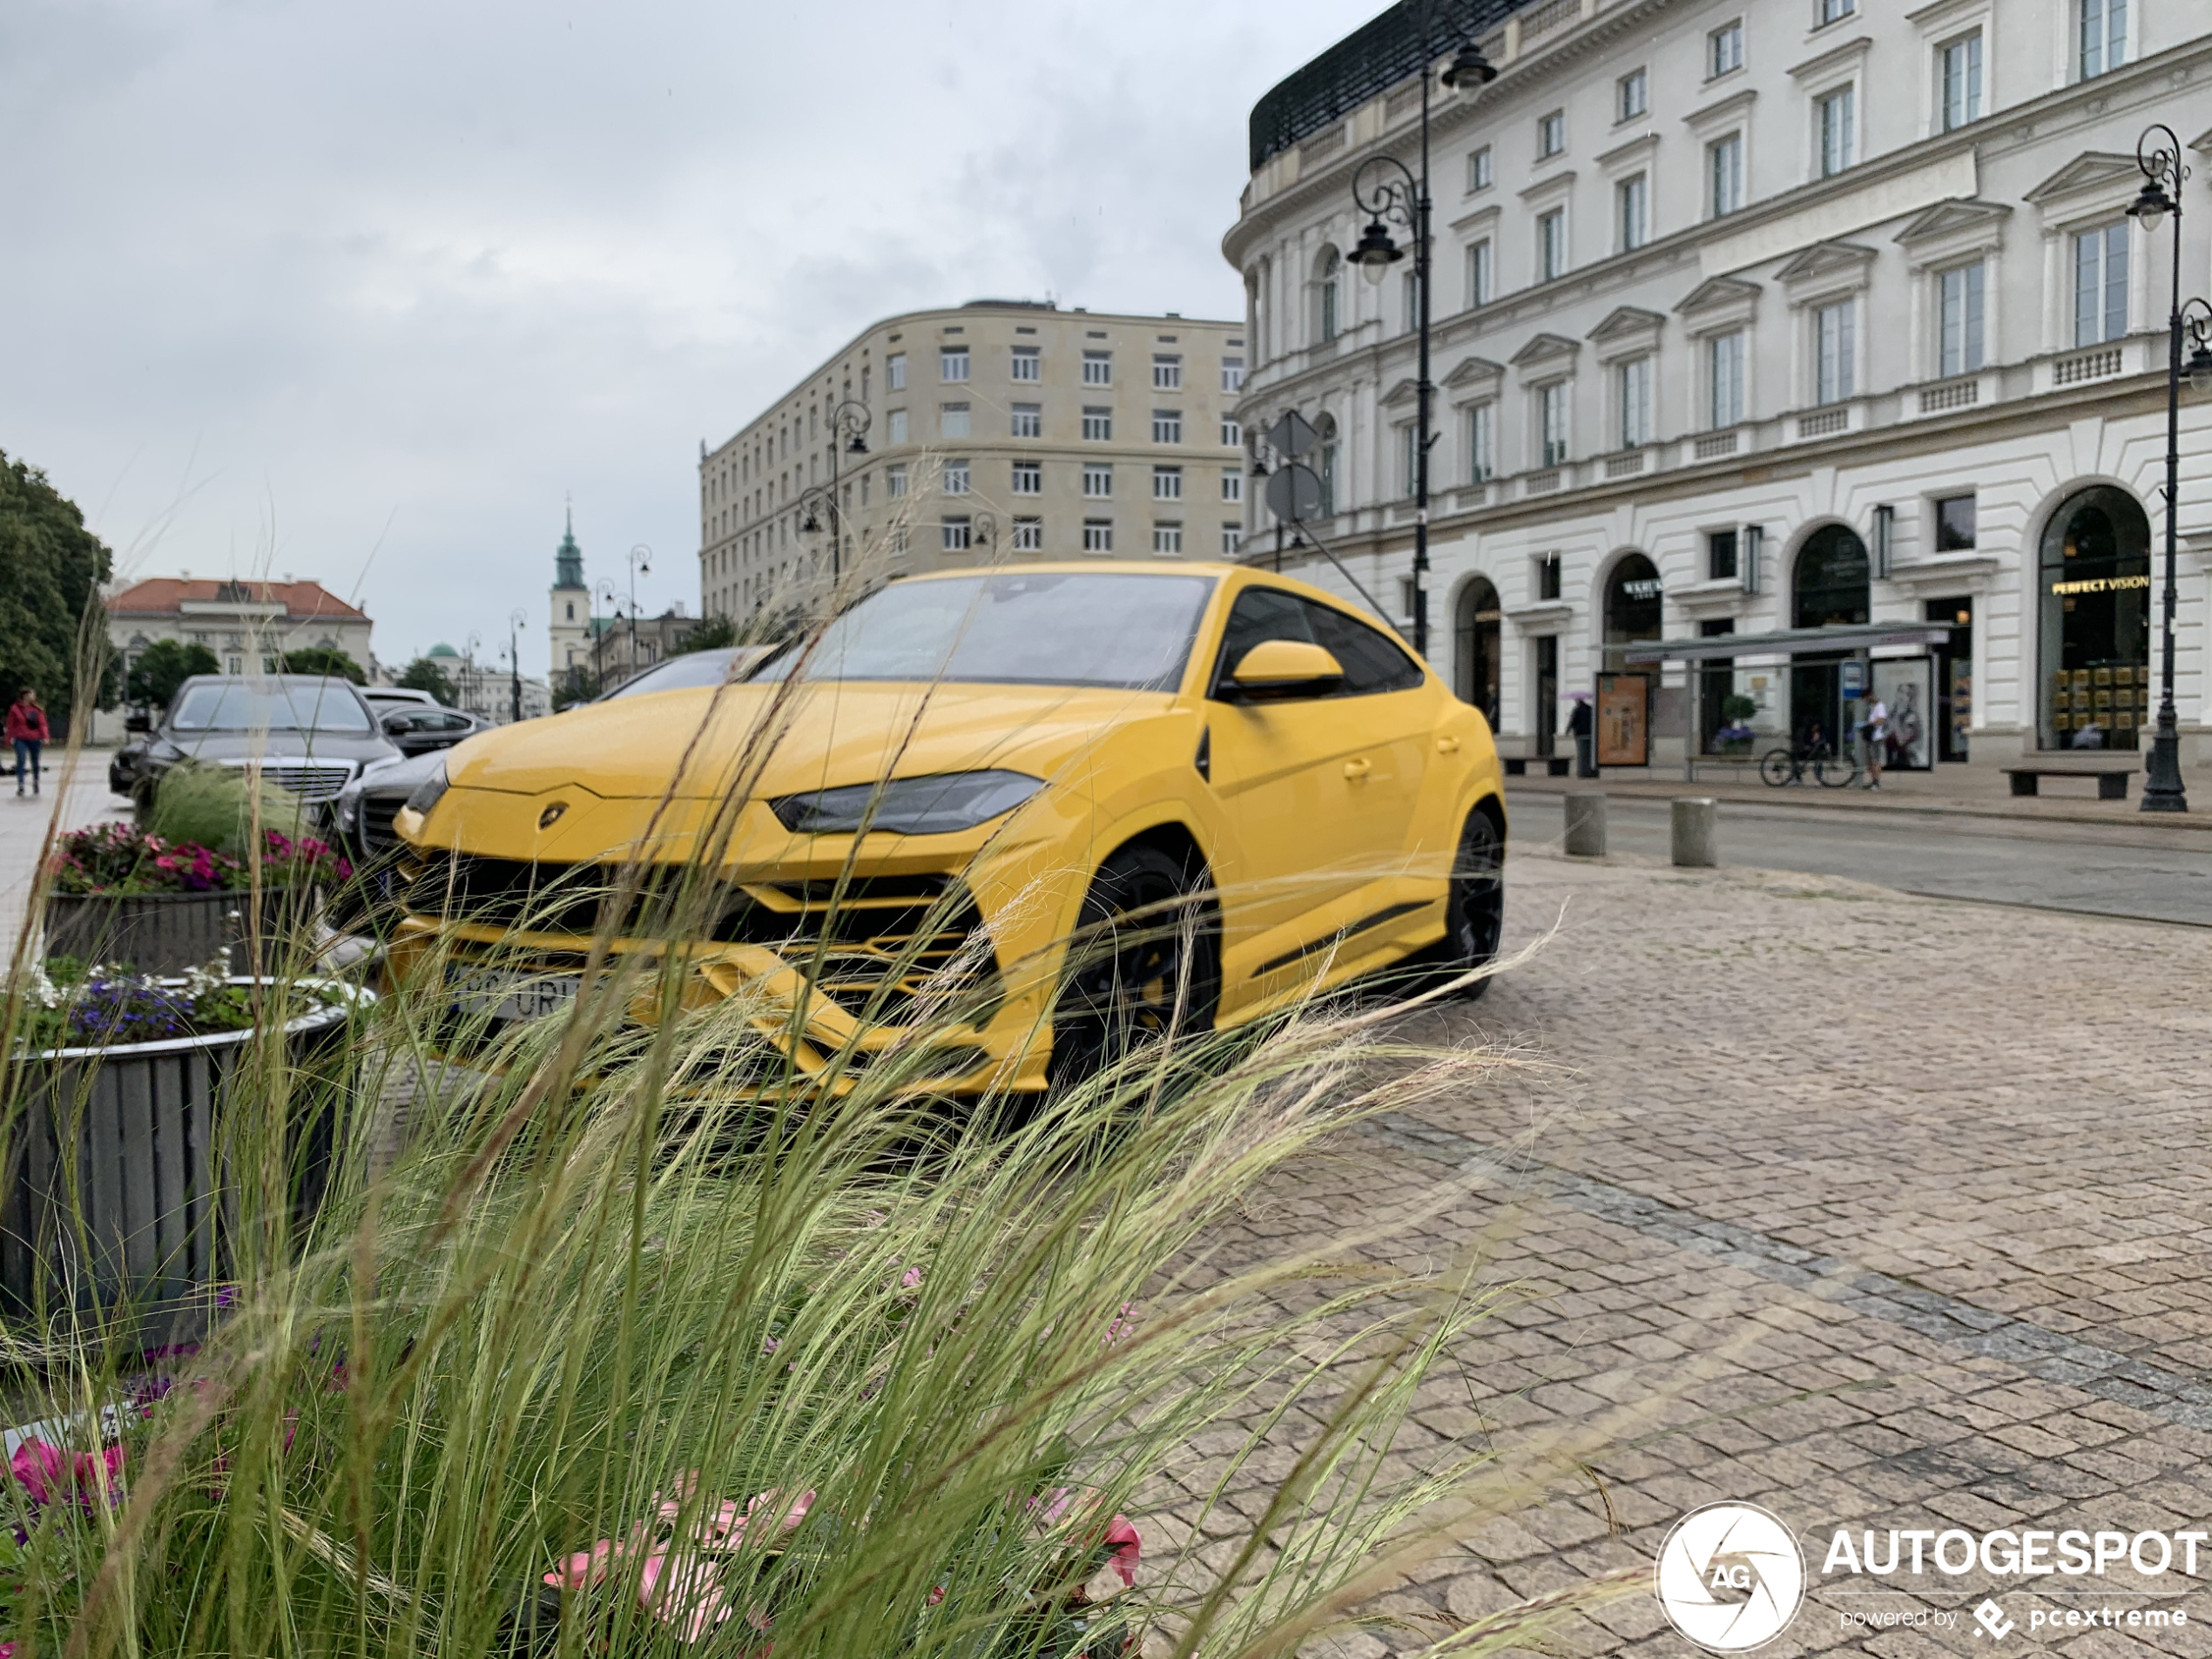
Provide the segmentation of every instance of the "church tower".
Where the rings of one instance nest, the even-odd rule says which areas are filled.
[[[589,670],[591,625],[590,590],[585,582],[582,553],[574,536],[572,508],[556,557],[556,579],[550,590],[548,636],[550,646],[549,681],[557,691]]]

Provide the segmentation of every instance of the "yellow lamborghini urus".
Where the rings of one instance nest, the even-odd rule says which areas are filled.
[[[1505,819],[1498,761],[1487,723],[1387,632],[1321,590],[1246,567],[1096,562],[951,572],[891,583],[734,682],[624,696],[469,739],[399,815],[408,874],[391,965],[401,977],[443,974],[454,1001],[509,1022],[556,1010],[577,992],[596,929],[615,934],[607,949],[667,954],[671,942],[578,898],[711,866],[720,897],[680,941],[691,1005],[745,991],[786,1016],[755,1022],[799,1075],[897,1048],[923,1028],[934,982],[983,984],[954,1047],[934,1022],[947,1091],[1035,1090],[1089,1073],[1145,1035],[1180,1024],[1228,1028],[1356,977],[1415,958],[1449,972],[1487,964],[1500,943]],[[1116,926],[1116,919],[1166,915],[1182,926]]]

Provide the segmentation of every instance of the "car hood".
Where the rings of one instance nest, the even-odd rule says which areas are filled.
[[[448,752],[448,776],[455,786],[531,795],[575,786],[603,799],[718,798],[742,784],[757,799],[901,777],[1001,767],[1052,779],[1107,731],[1125,720],[1160,711],[1172,698],[1166,693],[1024,685],[781,682],[678,691],[587,705],[563,715],[480,734]]]

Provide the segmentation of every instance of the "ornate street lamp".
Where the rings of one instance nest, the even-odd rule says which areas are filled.
[[[519,608],[510,612],[510,705],[511,719],[518,724],[523,719],[519,669],[518,633],[526,624],[526,614]]]
[[[1415,539],[1412,583],[1413,644],[1418,653],[1426,657],[1429,636],[1427,601],[1429,465],[1433,389],[1431,375],[1432,259],[1430,166],[1431,67],[1436,57],[1429,38],[1433,0],[1419,0],[1414,9],[1420,54],[1420,148],[1418,173],[1392,155],[1372,155],[1355,171],[1352,185],[1353,203],[1370,218],[1350,258],[1372,284],[1379,284],[1389,267],[1406,255],[1390,233],[1391,222],[1403,226],[1411,235],[1418,308],[1417,423],[1414,455]],[[1447,89],[1477,92],[1498,76],[1494,67],[1472,42],[1461,44],[1439,78]]]
[[[637,611],[635,590],[637,578],[640,574],[649,574],[651,550],[648,544],[640,543],[633,546],[627,556],[630,578],[629,593],[628,664],[631,677],[634,677],[637,670],[636,646],[636,624]]]
[[[2161,695],[2141,811],[2184,813],[2188,809],[2180,765],[2178,724],[2175,695],[2180,395],[2185,374],[2195,388],[2212,384],[2212,351],[2206,347],[2207,326],[2212,326],[2212,307],[2195,296],[2185,303],[2182,295],[2182,186],[2189,172],[2182,164],[2181,141],[2170,127],[2155,123],[2139,138],[2136,157],[2146,183],[2127,212],[2149,233],[2170,218],[2173,226],[2172,294],[2169,324],[2165,509],[2165,555],[2161,613]],[[2195,341],[2185,368],[2183,352],[2185,333]]]

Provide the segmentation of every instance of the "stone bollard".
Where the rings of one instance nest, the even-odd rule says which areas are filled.
[[[1570,857],[1602,858],[1606,853],[1607,827],[1607,798],[1602,792],[1573,791],[1564,792],[1564,853]]]
[[[1708,867],[1716,866],[1716,800],[1713,798],[1682,798],[1672,800],[1672,863],[1677,867]]]

